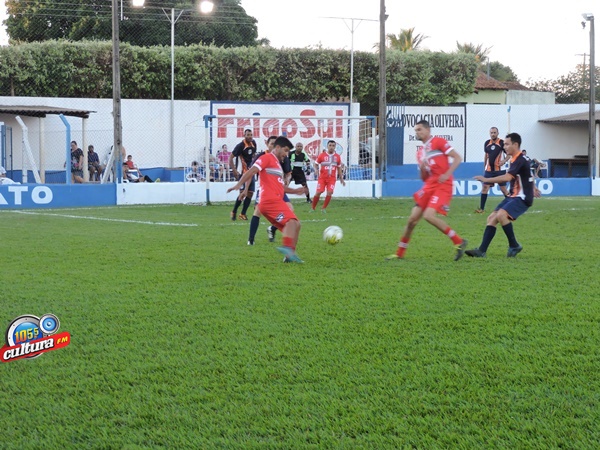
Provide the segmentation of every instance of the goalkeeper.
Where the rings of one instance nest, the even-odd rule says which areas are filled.
[[[310,193],[307,184],[306,175],[304,170],[306,166],[310,166],[310,158],[306,152],[304,152],[302,143],[298,142],[295,146],[295,151],[291,153],[289,157],[292,167],[292,173],[291,175],[294,182],[297,186],[299,184],[306,188],[306,198],[307,203],[311,203]]]

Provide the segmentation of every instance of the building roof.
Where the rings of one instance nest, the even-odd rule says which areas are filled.
[[[70,116],[84,118],[89,118],[90,113],[97,112],[95,111],[83,110],[67,108],[63,108],[50,106],[30,106],[8,105],[0,105],[0,114],[10,114],[35,117],[45,117],[49,114],[62,114],[65,116]]]
[[[479,71],[477,75],[475,86],[475,91],[484,90],[530,90],[530,89],[523,85],[518,82],[502,82],[492,77],[488,77],[483,71]]]
[[[567,115],[560,116],[549,118],[544,119],[540,119],[539,122],[553,124],[573,124],[577,123],[588,124],[589,122],[589,111],[586,112]],[[600,111],[596,111],[596,123],[600,123]]]

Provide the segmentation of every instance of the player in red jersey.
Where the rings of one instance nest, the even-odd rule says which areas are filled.
[[[316,193],[312,201],[312,207],[311,211],[314,211],[319,201],[321,195],[326,189],[327,191],[326,197],[321,211],[325,212],[334,191],[336,181],[338,178],[343,186],[345,186],[341,170],[341,158],[335,151],[337,143],[331,139],[327,145],[327,151],[320,154],[315,161],[316,166],[320,165],[320,170],[318,180]]]
[[[445,139],[432,136],[429,123],[425,120],[420,120],[415,127],[416,138],[423,142],[423,146],[417,151],[417,161],[424,184],[421,189],[413,195],[416,203],[411,212],[406,227],[399,243],[397,252],[385,259],[399,259],[403,258],[413,231],[419,221],[423,218],[450,238],[456,247],[455,261],[459,260],[463,255],[468,242],[462,238],[440,218],[436,214],[447,215],[452,197],[453,179],[452,175],[461,162],[461,157]]]
[[[276,249],[285,255],[284,262],[303,262],[295,252],[301,225],[289,204],[284,201],[284,193],[303,195],[306,191],[305,187],[293,189],[284,184],[284,175],[281,163],[287,152],[293,148],[293,144],[285,136],[280,136],[275,140],[273,150],[257,159],[249,170],[243,174],[237,184],[226,191],[230,192],[239,189],[245,182],[250,180],[255,175],[259,175],[260,189],[259,205],[261,214],[273,225],[282,232],[283,240],[283,246]],[[241,195],[245,195],[243,191]]]

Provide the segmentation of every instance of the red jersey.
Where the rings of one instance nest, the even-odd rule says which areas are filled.
[[[272,202],[283,201],[284,193],[283,170],[279,161],[273,153],[265,153],[254,162],[253,166],[259,169],[260,196],[259,201],[260,204]]]
[[[429,176],[426,181],[428,183],[437,182],[439,176],[445,173],[450,168],[450,163],[448,155],[454,148],[444,139],[439,137],[431,137],[417,152],[417,161],[420,167],[425,168],[429,174]],[[453,180],[451,175],[446,182],[448,184],[452,184]]]
[[[338,175],[338,171],[341,167],[341,157],[336,153],[330,154],[327,152],[323,152],[316,158],[316,163],[320,165],[320,169],[319,178],[324,177],[331,177],[337,179]]]

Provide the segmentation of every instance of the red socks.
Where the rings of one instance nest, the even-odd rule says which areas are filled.
[[[321,209],[326,209],[326,208],[328,205],[331,199],[331,196],[330,195],[326,196],[326,197],[324,201],[323,208]]]
[[[295,252],[295,247],[293,239],[289,237],[283,237],[282,242],[283,246],[286,247],[292,248]]]
[[[463,242],[462,238],[456,234],[456,232],[449,227],[444,231],[444,234],[448,236],[456,246]]]
[[[403,237],[398,245],[398,248],[396,253],[399,258],[403,258],[405,252],[408,247],[409,239]]]

